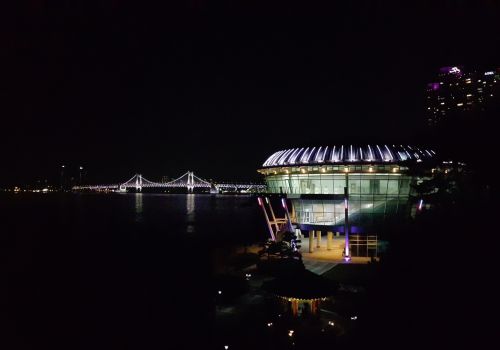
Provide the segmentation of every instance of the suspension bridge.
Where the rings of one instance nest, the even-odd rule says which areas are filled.
[[[75,186],[72,189],[76,191],[107,191],[126,192],[129,188],[139,192],[144,188],[166,188],[170,189],[181,188],[186,188],[188,192],[192,192],[196,189],[208,189],[212,193],[217,193],[222,191],[243,192],[262,192],[266,190],[266,186],[262,184],[244,183],[225,183],[211,182],[203,179],[195,175],[194,172],[188,171],[186,173],[174,180],[167,182],[157,182],[151,181],[145,178],[140,174],[136,174],[126,182],[117,184],[97,185]]]

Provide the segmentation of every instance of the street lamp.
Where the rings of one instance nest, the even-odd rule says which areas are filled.
[[[64,173],[65,165],[61,165],[61,182],[60,187],[61,191],[64,190]]]
[[[82,184],[82,178],[83,168],[81,165],[79,168],[79,182],[81,186]]]
[[[345,242],[345,247],[344,258],[345,262],[349,262],[351,259],[349,248],[349,234],[348,213],[348,185],[349,187],[348,179],[348,175],[346,172],[346,187],[344,187],[344,192],[345,214],[344,224]]]

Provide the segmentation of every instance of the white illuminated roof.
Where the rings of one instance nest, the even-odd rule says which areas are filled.
[[[273,154],[263,163],[263,167],[269,167],[293,165],[311,165],[334,164],[343,163],[347,164],[358,163],[395,163],[431,159],[435,158],[435,153],[434,151],[413,146],[393,145],[391,146],[385,145],[367,145],[363,146],[343,145],[299,148],[295,148],[278,151]]]

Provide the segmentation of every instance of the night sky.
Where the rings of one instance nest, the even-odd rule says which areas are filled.
[[[40,179],[58,182],[60,164],[65,164],[76,173],[79,165],[85,166],[88,182],[123,182],[137,172],[154,181],[165,175],[175,177],[191,169],[200,177],[224,180],[244,180],[259,179],[255,171],[272,152],[289,147],[342,143],[399,142],[420,144],[425,137],[424,96],[426,82],[434,81],[439,67],[459,64],[472,69],[499,67],[500,62],[499,7],[491,2],[444,1],[437,7],[433,1],[401,2],[397,5],[384,1],[334,1],[327,7],[321,5],[304,8],[291,2],[246,1],[230,2],[188,1],[176,7],[140,1],[68,1],[66,6],[52,1],[32,0],[7,24],[3,42],[1,89],[2,121],[0,185],[20,184]]]

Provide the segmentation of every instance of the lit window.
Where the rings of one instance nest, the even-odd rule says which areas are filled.
[[[463,103],[458,103],[457,106],[463,106]]]

